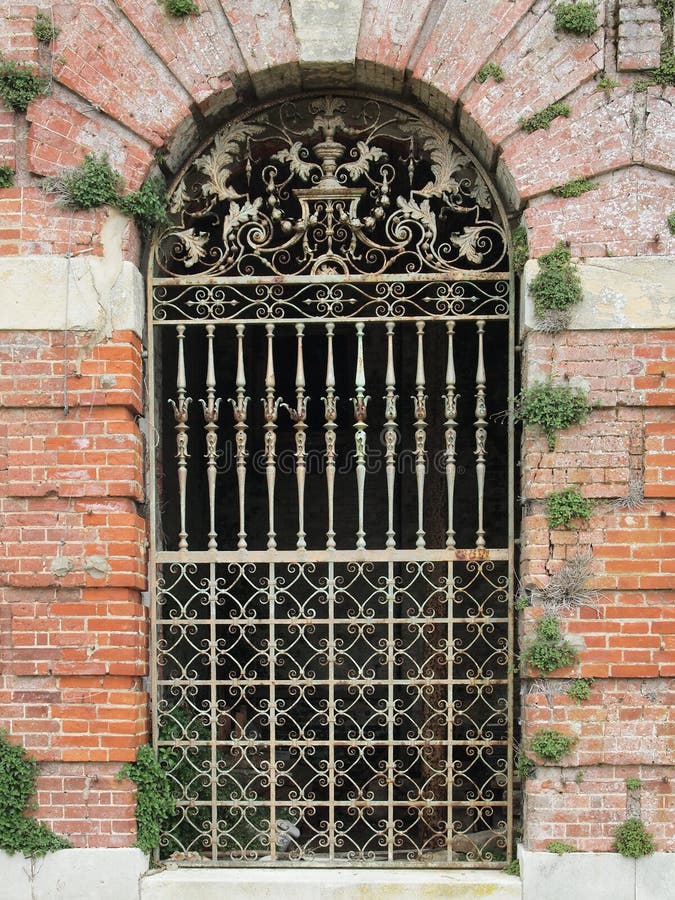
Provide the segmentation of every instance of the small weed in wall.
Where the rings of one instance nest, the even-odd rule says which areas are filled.
[[[512,232],[512,261],[516,274],[521,274],[530,255],[526,227],[523,225],[518,225]]]
[[[615,849],[625,857],[637,859],[651,854],[656,850],[653,838],[647,831],[641,819],[637,818],[630,818],[617,828],[615,832]]]
[[[548,843],[546,848],[547,852],[554,853],[561,856],[565,854],[577,852],[577,849],[571,845],[560,841],[552,841]]]
[[[537,756],[550,762],[556,763],[560,761],[564,756],[568,754],[577,741],[576,737],[572,736],[551,728],[543,728],[537,730],[533,736],[530,745],[531,749]]]
[[[593,678],[578,678],[573,681],[567,691],[568,696],[578,704],[589,700],[591,695],[592,687],[594,680]]]
[[[574,520],[582,519],[587,522],[591,518],[592,512],[592,502],[583,496],[579,488],[575,486],[569,486],[561,490],[553,492],[547,496],[545,502],[548,525],[550,529],[563,528],[569,528]]]
[[[675,210],[668,216],[667,222],[669,230],[671,235],[675,235]]]
[[[557,196],[564,198],[571,198],[580,196],[583,194],[597,189],[598,184],[585,178],[573,179],[561,185],[552,188],[551,192]]]
[[[581,390],[568,385],[556,384],[549,380],[541,382],[536,382],[529,388],[523,391],[515,398],[514,409],[515,419],[528,427],[535,427],[541,430],[546,437],[549,450],[554,451],[556,435],[559,431],[584,421],[589,415],[591,408],[586,394]]]
[[[30,102],[47,91],[48,82],[37,75],[32,66],[5,59],[0,54],[0,97],[7,107],[17,112],[25,112]]]
[[[30,801],[35,791],[35,785],[39,770],[37,762],[21,747],[9,742],[6,732],[0,731],[0,849],[10,854],[21,853],[28,857],[35,857],[72,846],[65,838],[57,835],[46,825],[26,814],[26,809],[30,807]]]
[[[569,117],[571,113],[570,107],[561,102],[556,102],[535,113],[528,117],[524,117],[519,120],[520,127],[527,133],[532,133],[537,130],[548,129],[553,121],[559,117]]]
[[[642,788],[642,780],[636,777],[629,777],[625,779],[626,788],[630,791],[636,791]]]
[[[116,204],[121,211],[134,218],[137,224],[144,233],[148,234],[154,227],[168,223],[167,205],[168,201],[166,190],[163,180],[157,175],[148,179],[137,191],[118,197]]]
[[[55,27],[51,16],[42,11],[38,11],[32,29],[34,35],[38,42],[48,44],[55,40],[59,33],[59,29]]]
[[[536,769],[534,761],[521,751],[516,754],[515,761],[515,770],[522,782],[533,776]]]
[[[547,583],[542,587],[536,587],[531,591],[532,599],[548,612],[556,614],[563,610],[583,607],[597,608],[598,590],[588,585],[592,574],[592,563],[593,559],[591,551],[585,551],[565,560],[558,571],[550,577]]]
[[[554,333],[563,330],[569,323],[570,308],[584,299],[581,283],[576,265],[572,262],[570,250],[560,241],[554,249],[538,258],[539,271],[532,281],[529,289],[534,301],[535,313],[539,321],[539,329]]]
[[[597,90],[604,92],[606,97],[609,97],[614,89],[619,86],[620,82],[611,78],[602,72],[597,79]]]
[[[519,877],[521,873],[520,870],[520,864],[518,859],[514,859],[506,866],[504,870],[506,874],[514,876]]]
[[[598,7],[596,2],[586,2],[586,0],[579,0],[579,2],[559,2],[554,6],[555,24],[555,29],[580,36],[591,36],[598,28]]]
[[[168,220],[166,191],[162,179],[157,176],[149,178],[138,191],[124,194],[124,178],[111,167],[107,155],[88,154],[80,165],[58,176],[46,178],[43,183],[44,190],[55,194],[62,205],[75,209],[91,209],[110,204],[133,218],[144,233],[148,233],[155,226],[165,224]]]
[[[14,186],[15,172],[9,165],[0,165],[0,188],[10,188]]]
[[[194,0],[161,0],[167,14],[176,18],[181,18],[189,16],[195,16],[200,15],[200,8]]]
[[[500,83],[504,81],[505,76],[502,68],[497,64],[492,62],[488,62],[481,67],[476,75],[476,81],[482,84],[487,81],[487,79],[491,77],[495,82]]]
[[[61,175],[46,178],[43,184],[44,190],[56,194],[60,203],[68,208],[87,210],[109,204],[114,204],[117,198],[122,176],[113,170],[106,155],[98,156],[88,153],[81,165]]]
[[[545,614],[537,623],[533,638],[525,647],[520,657],[531,669],[536,669],[543,675],[547,675],[553,671],[575,663],[578,659],[578,652],[568,640],[563,637],[560,620],[553,614]]]

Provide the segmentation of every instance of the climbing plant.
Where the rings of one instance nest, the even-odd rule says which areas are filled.
[[[175,803],[167,774],[158,761],[152,748],[148,744],[138,748],[135,762],[126,764],[121,770],[118,777],[133,780],[137,787],[136,810],[137,832],[137,846],[147,854],[158,846],[163,824],[175,812]]]
[[[72,846],[66,839],[56,834],[46,825],[27,814],[39,771],[38,763],[22,747],[12,743],[8,740],[6,732],[0,730],[0,849],[10,854],[21,853],[29,857],[41,856],[49,852]]]

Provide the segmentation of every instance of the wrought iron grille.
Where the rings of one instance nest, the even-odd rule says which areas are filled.
[[[442,126],[404,106],[351,94],[280,102],[243,116],[221,130],[182,173],[172,193],[171,222],[155,239],[149,287],[151,329],[150,380],[157,451],[153,466],[153,689],[155,741],[177,797],[176,813],[162,836],[162,854],[198,864],[497,866],[511,855],[511,625],[513,440],[507,409],[513,381],[513,293],[502,209],[477,162]]]

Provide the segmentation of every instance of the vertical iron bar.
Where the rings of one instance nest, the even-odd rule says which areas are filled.
[[[273,349],[273,342],[275,327],[273,323],[265,326],[267,337],[267,361],[265,379],[265,397],[262,401],[264,413],[264,440],[266,463],[266,475],[268,499],[268,518],[267,549],[276,549],[276,536],[274,520],[275,485],[276,469],[275,465],[276,453],[276,423],[281,397],[275,397],[275,379]]]
[[[355,433],[356,465],[358,507],[358,524],[356,549],[362,550],[366,548],[364,524],[364,499],[366,464],[366,453],[367,405],[369,398],[365,393],[365,369],[363,344],[364,324],[359,321],[356,325],[357,341],[357,358],[355,378],[355,395],[353,399],[355,423],[354,425]]]
[[[506,855],[507,861],[511,861],[513,846],[513,834],[514,802],[513,798],[514,710],[514,651],[515,631],[514,594],[515,560],[514,556],[515,538],[515,443],[513,414],[513,405],[509,401],[508,425],[508,552],[509,556],[508,575],[508,629],[507,686],[507,711],[508,717],[507,738],[507,838]],[[511,264],[509,282],[510,296],[508,327],[508,401],[515,396],[515,275]]]
[[[447,766],[446,801],[447,806],[446,839],[446,856],[448,861],[453,860],[453,848],[452,844],[453,828],[453,812],[452,808],[453,794],[453,766],[454,762],[453,727],[454,682],[453,676],[454,608],[454,563],[450,560],[447,564],[447,582],[446,586],[447,646],[446,654],[447,662],[447,689],[446,738],[447,742],[446,755]]]
[[[296,390],[296,409],[286,406],[294,423],[296,447],[296,471],[298,506],[298,520],[297,549],[306,549],[306,533],[304,527],[304,498],[306,463],[306,419],[308,398],[305,397],[305,379],[303,349],[303,340],[304,324],[296,324],[297,346],[297,356],[295,386]]]
[[[387,783],[387,857],[389,861],[393,861],[393,853],[395,841],[394,808],[394,736],[395,694],[394,690],[395,672],[394,660],[395,656],[395,635],[394,631],[395,605],[395,589],[394,562],[387,562],[388,569],[387,574],[387,694],[387,769],[388,776]]]
[[[269,646],[268,650],[269,658],[269,753],[270,765],[269,772],[270,784],[269,789],[270,853],[271,859],[275,860],[277,856],[276,835],[276,677],[276,654],[277,650],[275,622],[276,610],[276,577],[275,564],[270,562],[269,567],[268,613],[269,623]]]
[[[221,399],[215,396],[216,383],[213,346],[215,325],[206,325],[206,331],[208,347],[207,356],[206,390],[207,400],[201,400],[204,415],[206,435],[205,434],[206,450],[205,457],[207,461],[207,477],[209,504],[209,520],[208,549],[217,549],[217,534],[215,526],[215,499],[216,477],[217,439],[217,424]]]
[[[327,651],[328,673],[328,783],[329,790],[328,807],[328,844],[330,860],[334,859],[335,852],[336,830],[335,801],[336,797],[335,784],[336,773],[335,738],[335,681],[336,677],[335,668],[336,641],[335,628],[335,579],[334,564],[331,560],[328,564],[328,573],[326,589],[328,624],[328,642]]]
[[[426,465],[426,402],[428,398],[425,392],[425,375],[423,337],[425,324],[419,320],[416,324],[417,336],[416,395],[412,398],[414,406],[415,424],[415,448],[417,492],[418,522],[416,548],[421,549],[425,548],[424,513],[424,488]]]
[[[450,320],[447,324],[448,344],[448,349],[446,373],[446,389],[444,397],[445,425],[445,464],[447,488],[448,518],[448,527],[446,533],[446,547],[451,548],[455,546],[454,514],[454,496],[456,472],[456,429],[457,403],[458,397],[455,392],[456,377],[455,373],[453,337],[454,333],[454,323]]]
[[[337,414],[336,402],[338,398],[335,393],[335,377],[333,347],[334,323],[326,323],[327,345],[326,384],[326,394],[323,400],[325,411],[325,423],[326,469],[328,526],[326,534],[326,549],[332,549],[336,547],[334,524],[334,492],[335,478]]]
[[[486,386],[486,375],[484,361],[484,344],[483,344],[485,320],[477,320],[478,350],[478,357],[476,375],[475,436],[477,444],[474,453],[476,460],[478,526],[476,533],[476,547],[485,547],[484,510],[484,491],[487,429]]]
[[[238,487],[239,523],[238,540],[238,549],[245,550],[247,546],[245,524],[245,496],[247,445],[247,409],[250,398],[246,394],[246,380],[245,376],[243,343],[245,328],[243,324],[236,325],[237,345],[236,394],[235,399],[230,399],[233,409],[235,425],[236,466]]]
[[[186,528],[186,497],[187,479],[188,439],[189,427],[187,423],[189,407],[192,399],[186,395],[186,376],[184,350],[185,326],[179,324],[176,329],[177,333],[178,349],[177,374],[176,384],[177,390],[177,400],[168,400],[174,411],[177,453],[176,452],[179,495],[180,525],[178,550],[188,550],[188,536]]]
[[[215,861],[218,857],[218,783],[217,710],[217,647],[216,618],[217,614],[216,597],[216,563],[209,563],[209,633],[210,699],[209,705],[210,721],[209,725],[211,746],[210,748],[211,826],[211,839],[212,857]]]
[[[387,519],[386,548],[392,548],[396,547],[395,532],[393,524],[397,429],[396,416],[396,403],[398,398],[395,392],[396,383],[393,353],[393,338],[395,326],[393,322],[386,322],[387,344],[387,356],[385,410],[385,429],[384,433],[386,474],[387,482],[387,506],[388,512]]]

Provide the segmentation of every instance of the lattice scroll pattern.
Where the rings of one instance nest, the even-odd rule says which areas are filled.
[[[285,100],[246,114],[220,130],[181,173],[172,193],[171,222],[154,240],[149,279],[151,425],[157,451],[152,462],[153,692],[155,741],[178,804],[162,838],[161,855],[196,865],[500,866],[510,857],[512,834],[512,706],[513,431],[507,410],[513,383],[513,292],[503,211],[476,159],[438,123],[400,105],[351,94]]]

